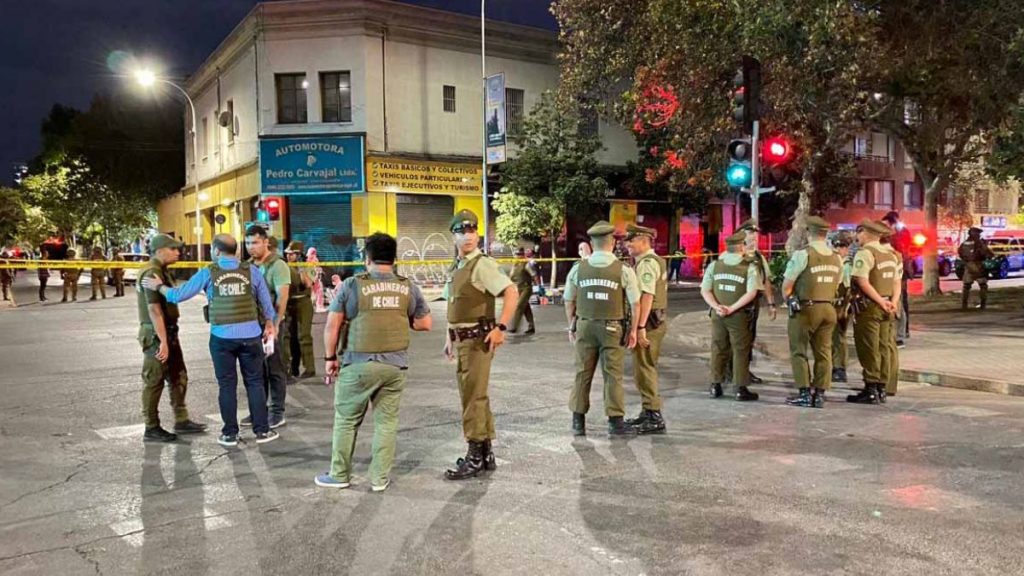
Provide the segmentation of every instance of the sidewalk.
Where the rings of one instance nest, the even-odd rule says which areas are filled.
[[[988,310],[960,311],[960,294],[950,293],[934,298],[915,298],[911,304],[911,336],[900,353],[901,381],[1019,396],[1024,396],[1024,359],[1020,356],[1024,342],[1024,290],[1017,288],[991,290]],[[785,311],[780,308],[779,317],[774,323],[763,313],[759,325],[758,340],[755,344],[755,361],[766,359],[776,366],[785,366],[789,359]],[[672,321],[669,332],[681,343],[706,349],[711,345],[707,312],[691,312],[678,315]],[[849,330],[851,386],[857,387],[860,370],[853,345],[852,326]],[[784,378],[791,378],[791,371],[785,370]]]

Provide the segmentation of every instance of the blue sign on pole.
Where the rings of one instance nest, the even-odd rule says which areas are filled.
[[[311,195],[327,193],[360,193],[365,191],[364,157],[363,140],[362,136],[335,136],[331,137],[291,138],[269,138],[260,140],[260,172],[262,193],[266,195]]]

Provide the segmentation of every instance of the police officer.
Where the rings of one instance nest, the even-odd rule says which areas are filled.
[[[662,402],[658,389],[658,364],[662,343],[667,331],[667,299],[668,271],[666,261],[654,253],[652,242],[656,237],[656,229],[629,224],[627,228],[626,245],[635,262],[635,272],[641,294],[636,318],[637,332],[637,343],[633,350],[634,356],[634,379],[642,398],[643,409],[638,417],[626,422],[637,428],[638,434],[664,433],[666,426],[661,412]]]
[[[854,319],[854,334],[856,351],[863,370],[864,388],[859,394],[847,396],[847,401],[856,403],[875,404],[883,402],[888,378],[883,349],[892,338],[893,320],[899,303],[894,298],[898,293],[899,276],[898,272],[899,260],[895,254],[880,244],[880,237],[891,231],[886,225],[866,218],[858,226],[857,237],[860,247],[854,259],[852,274],[853,285],[856,292],[856,311]]]
[[[101,294],[103,299],[106,299],[105,282],[107,273],[105,268],[95,267],[91,269],[91,295],[90,300],[93,301],[97,300],[97,294]],[[106,261],[102,248],[96,245],[92,250],[90,260],[97,262]]]
[[[237,393],[238,372],[241,372],[247,395],[256,444],[271,442],[279,437],[278,432],[269,428],[264,385],[264,345],[275,337],[276,314],[267,285],[258,269],[248,262],[239,262],[237,241],[229,234],[217,234],[211,243],[213,263],[194,274],[185,284],[172,288],[165,286],[158,275],[142,280],[143,286],[164,296],[169,303],[180,303],[204,292],[209,303],[206,309],[210,326],[209,348],[219,388],[218,398],[223,427],[218,443],[225,447],[238,446]],[[261,318],[267,320],[261,328]]]
[[[39,283],[39,301],[44,302],[48,300],[46,297],[46,287],[51,274],[50,269],[42,265],[40,265],[37,270],[37,275]],[[40,260],[45,261],[50,259],[49,250],[43,249],[40,255]]]
[[[777,317],[777,308],[774,298],[774,289],[770,276],[770,266],[765,254],[758,248],[758,236],[759,228],[756,221],[752,218],[741,223],[737,230],[745,233],[744,254],[747,259],[756,264],[756,270],[760,277],[762,287],[756,299],[749,315],[751,326],[750,330],[752,342],[756,341],[757,333],[757,326],[762,305],[768,306],[770,318],[773,322]],[[754,384],[762,384],[763,380],[751,372],[750,381]],[[753,346],[751,346],[750,359],[752,361]]]
[[[143,383],[142,404],[145,423],[144,441],[169,442],[176,440],[176,434],[200,433],[206,430],[207,426],[190,420],[185,400],[188,386],[188,376],[178,336],[179,309],[158,292],[144,289],[143,282],[146,278],[158,277],[163,285],[173,288],[174,282],[168,267],[179,260],[182,244],[166,234],[159,234],[151,239],[150,246],[152,257],[140,271],[136,285],[139,321],[138,340],[143,352],[142,379]],[[175,415],[174,434],[161,428],[159,416],[159,403],[165,385],[169,391],[169,399]]]
[[[13,295],[14,269],[10,268],[0,269],[0,285],[2,288],[3,300],[13,302]],[[9,254],[5,251],[0,254],[0,264],[10,265]]]
[[[890,338],[881,345],[882,358],[882,370],[885,375],[885,394],[880,397],[881,402],[885,402],[888,396],[895,396],[897,391],[899,371],[899,349],[901,340],[899,338],[901,322],[908,312],[902,303],[903,289],[907,286],[902,276],[905,269],[903,255],[891,242],[897,234],[889,233],[881,236],[880,244],[897,258],[898,264],[896,273],[900,280],[895,287],[894,301],[898,304],[892,322]],[[888,227],[888,223],[884,220],[880,222]]]
[[[371,490],[384,491],[390,483],[389,474],[394,460],[401,396],[405,386],[408,362],[409,329],[428,332],[432,325],[429,306],[416,284],[392,272],[397,252],[397,242],[393,237],[379,232],[366,238],[365,249],[367,271],[346,279],[331,304],[324,333],[325,349],[329,351],[324,368],[329,377],[337,376],[341,364],[345,367],[335,387],[335,411],[331,466],[330,472],[316,476],[315,483],[322,487],[347,488],[350,482],[357,430],[372,400],[374,419],[373,457],[370,466]],[[341,328],[348,321],[348,344],[340,364],[336,354]]]
[[[986,309],[988,289],[988,275],[984,266],[985,260],[994,257],[994,253],[983,238],[981,238],[982,229],[975,227],[971,227],[968,232],[968,238],[958,247],[958,255],[965,265],[962,279],[963,285],[961,300],[961,307],[964,311],[968,308],[970,291],[974,282],[978,283],[980,294],[980,303],[978,307],[982,309]]]
[[[846,383],[848,379],[846,370],[848,361],[848,353],[847,332],[851,315],[850,310],[852,258],[851,249],[853,242],[853,236],[849,231],[838,231],[832,243],[835,250],[843,260],[843,269],[842,278],[837,296],[837,324],[833,332],[832,353],[833,366],[832,373],[832,382],[837,383]]]
[[[265,357],[266,374],[265,381],[269,406],[269,428],[274,429],[286,424],[285,409],[287,389],[287,371],[283,358],[284,351],[288,345],[287,331],[282,329],[285,324],[291,286],[291,274],[287,265],[271,247],[271,237],[265,228],[254,224],[245,231],[245,241],[246,249],[251,256],[251,263],[257,265],[268,287],[276,314],[274,333],[276,337],[273,351]],[[251,426],[251,418],[242,419],[241,426]],[[274,238],[274,246],[278,245]]]
[[[736,401],[756,401],[760,396],[749,390],[750,378],[749,365],[753,341],[750,316],[763,285],[757,263],[746,257],[743,250],[748,234],[741,230],[726,238],[727,253],[709,265],[705,271],[701,287],[701,293],[704,300],[711,308],[712,345],[711,350],[711,377],[710,394],[713,399],[723,396],[722,384],[725,379],[727,365],[731,358]]]
[[[288,304],[289,358],[288,367],[292,375],[304,378],[316,376],[312,335],[312,326],[314,311],[311,292],[315,270],[311,268],[300,268],[296,266],[289,266],[291,285]],[[303,242],[294,240],[288,244],[285,254],[289,264],[300,263],[304,248]],[[304,369],[300,376],[300,360]]]
[[[78,281],[83,269],[75,267],[76,268],[67,268],[63,269],[61,275],[63,282],[63,294],[62,303],[68,302],[69,295],[72,301],[77,301]],[[66,260],[71,261],[75,260],[76,253],[75,249],[68,249],[66,253]]]
[[[115,293],[114,297],[121,297],[125,295],[124,290],[124,268],[112,268],[110,271],[112,276]],[[113,247],[112,252],[111,261],[118,262],[123,262],[125,261],[124,257],[120,254],[120,249]]]
[[[837,322],[835,305],[837,293],[842,280],[842,259],[827,245],[826,238],[830,224],[820,217],[812,216],[806,219],[808,247],[793,252],[785,270],[782,291],[790,311],[788,325],[791,361],[795,383],[799,390],[798,395],[788,398],[785,403],[794,406],[824,408],[825,392],[831,388],[833,332]],[[807,351],[809,345],[814,358],[813,378]]]
[[[588,231],[594,252],[587,258],[575,264],[568,274],[563,298],[570,327],[569,340],[576,345],[576,377],[569,403],[573,416],[572,424],[574,435],[585,436],[585,416],[589,409],[591,384],[599,361],[603,372],[605,413],[608,419],[608,434],[616,436],[636,434],[635,428],[624,421],[625,405],[623,385],[625,348],[633,349],[637,342],[640,292],[635,272],[616,258],[613,252],[615,246],[614,227],[606,221],[598,221]]]
[[[468,444],[466,457],[457,459],[455,468],[446,470],[445,477],[450,480],[461,480],[474,477],[486,470],[493,470],[496,466],[491,443],[496,436],[488,394],[491,363],[496,349],[504,343],[506,330],[518,299],[518,291],[508,277],[500,271],[496,261],[479,251],[478,219],[470,210],[462,210],[452,218],[450,225],[458,253],[443,291],[443,298],[447,300],[447,327],[444,354],[447,359],[456,361],[457,378],[462,408],[463,432]],[[495,321],[495,299],[499,296],[504,299],[501,320]]]
[[[525,315],[528,327],[524,334],[531,335],[535,333],[535,321],[530,302],[532,294],[532,289],[537,273],[536,264],[533,260],[533,252],[519,248],[516,253],[518,261],[513,268],[510,275],[512,280],[516,284],[519,297],[509,332],[514,333],[518,332],[520,323]]]

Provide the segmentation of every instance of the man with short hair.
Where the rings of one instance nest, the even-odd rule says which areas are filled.
[[[68,268],[62,268],[61,276],[63,283],[63,294],[62,303],[67,303],[70,296],[72,302],[77,302],[78,282],[83,269],[76,267],[70,267]],[[76,252],[73,248],[66,251],[66,260],[70,262],[74,261],[76,257]]]
[[[901,289],[899,302],[901,310],[896,317],[896,343],[898,347],[903,347],[910,336],[909,327],[909,293],[907,285],[914,267],[912,249],[913,237],[902,221],[897,211],[890,211],[883,217],[882,222],[892,229],[893,233],[890,238],[891,249],[899,253],[903,269],[900,278]]]
[[[852,263],[851,248],[854,241],[853,235],[849,231],[843,230],[838,232],[833,240],[833,247],[843,261],[842,277],[837,296],[837,324],[833,332],[832,351],[832,359],[833,363],[832,376],[833,383],[845,383],[849,380],[847,376],[848,350],[847,334],[851,315],[850,307],[851,293],[851,279]]]
[[[125,295],[124,288],[124,275],[125,269],[121,267],[110,269],[110,271],[115,291],[114,297],[122,297]],[[111,262],[124,262],[125,260],[121,254],[120,249],[116,247],[112,249]]]
[[[182,244],[165,234],[159,234],[150,241],[152,256],[148,263],[140,270],[136,287],[139,322],[138,340],[143,353],[142,378],[143,382],[142,399],[143,415],[145,419],[144,442],[170,442],[177,439],[176,434],[203,433],[208,426],[190,420],[185,400],[188,386],[188,376],[180,344],[178,323],[179,311],[176,305],[168,301],[159,292],[144,289],[144,280],[154,277],[159,278],[163,286],[174,287],[174,281],[168,267],[179,260]],[[169,399],[175,415],[174,434],[160,427],[159,402],[165,386],[169,389]]]
[[[760,276],[761,288],[749,312],[751,343],[750,362],[753,358],[753,343],[757,337],[757,328],[761,306],[766,305],[769,310],[770,319],[774,321],[777,316],[777,307],[774,297],[774,288],[771,277],[770,265],[766,256],[760,250],[758,245],[759,237],[759,224],[751,217],[740,224],[736,231],[745,233],[744,254],[748,261],[755,264],[755,269]],[[754,384],[762,384],[763,380],[751,372],[750,381]]]
[[[209,347],[219,388],[219,404],[223,427],[218,443],[226,447],[237,447],[239,430],[237,415],[237,377],[240,369],[247,394],[253,430],[258,445],[278,439],[278,433],[269,427],[264,386],[264,344],[274,339],[277,315],[272,305],[269,291],[261,273],[247,262],[240,262],[237,256],[238,242],[228,234],[218,234],[213,238],[212,247],[213,264],[201,269],[184,284],[174,288],[166,287],[159,275],[146,278],[140,282],[146,289],[158,292],[171,304],[178,304],[204,291],[209,303],[206,309],[211,326]],[[264,327],[259,326],[261,315],[267,320]]]
[[[981,237],[982,229],[977,227],[971,227],[968,232],[968,238],[958,247],[958,255],[964,263],[964,270],[962,280],[961,310],[968,309],[970,291],[974,282],[978,282],[980,297],[980,302],[978,308],[984,310],[987,304],[988,284],[988,274],[984,266],[985,261],[995,255],[985,240]]]
[[[315,477],[317,486],[346,489],[350,484],[357,429],[362,422],[369,404],[373,403],[374,431],[370,477],[372,491],[378,492],[387,489],[394,460],[401,396],[405,386],[408,362],[409,329],[428,332],[433,325],[429,306],[416,284],[392,272],[397,253],[397,241],[387,234],[378,232],[365,239],[366,271],[345,280],[331,304],[324,332],[325,370],[329,378],[334,377],[344,368],[335,386],[334,403],[335,410],[331,465],[330,471]],[[348,342],[340,363],[337,354],[340,332],[347,321]]]
[[[286,319],[289,345],[286,354],[287,359],[285,363],[291,375],[303,378],[310,378],[316,376],[313,346],[312,327],[314,308],[311,296],[314,279],[316,273],[314,268],[302,268],[293,265],[302,261],[304,246],[303,241],[293,240],[285,250],[291,281],[289,293],[288,311]],[[301,376],[299,371],[300,361],[303,369]]]
[[[107,272],[106,268],[98,267],[91,268],[91,295],[90,300],[94,301],[98,299],[98,294],[102,295],[102,299],[106,299],[106,276]],[[92,250],[90,260],[97,262],[105,262],[106,259],[103,253],[103,249],[98,246],[94,246]]]
[[[514,266],[511,272],[510,277],[517,287],[519,297],[509,332],[514,334],[518,332],[521,321],[525,315],[528,327],[524,335],[531,335],[535,333],[536,329],[533,312],[530,303],[530,299],[532,295],[532,289],[537,273],[536,264],[532,259],[533,253],[522,248],[516,250],[516,257],[519,261]]]
[[[291,274],[287,265],[275,252],[271,247],[271,237],[265,228],[253,224],[245,231],[245,247],[251,258],[250,262],[258,266],[270,292],[272,302],[276,312],[273,329],[275,336],[273,350],[265,358],[266,375],[265,380],[267,395],[269,403],[269,420],[271,429],[286,425],[285,408],[288,375],[283,358],[285,348],[289,345],[287,331],[281,328],[285,324],[291,287]],[[242,425],[247,426],[251,424],[251,420],[243,418]],[[265,316],[262,321],[266,323],[272,322]]]
[[[634,357],[634,380],[642,398],[642,410],[638,417],[626,422],[636,428],[638,434],[662,434],[667,429],[661,412],[662,402],[658,387],[658,365],[662,343],[667,331],[667,295],[668,277],[666,261],[654,252],[652,244],[658,232],[654,229],[629,223],[627,227],[626,246],[635,263],[634,267],[640,291],[640,298],[636,317],[637,343],[633,349]]]

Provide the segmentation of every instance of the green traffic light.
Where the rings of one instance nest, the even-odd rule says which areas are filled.
[[[257,210],[257,220],[261,222],[266,222],[270,220],[269,213],[265,210]]]
[[[730,166],[726,173],[727,180],[732,187],[749,187],[751,182],[751,170],[748,166],[736,164],[738,165]]]

